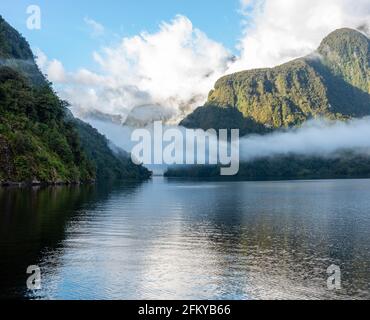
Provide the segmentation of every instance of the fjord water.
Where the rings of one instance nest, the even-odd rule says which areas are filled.
[[[0,298],[59,299],[335,299],[370,299],[370,180],[302,181],[268,182],[204,182],[155,178],[142,184],[123,184],[112,186],[91,186],[21,189],[0,189]],[[26,285],[26,269],[30,264],[41,267],[42,289],[37,291],[28,291]],[[327,269],[332,263],[341,267],[342,290],[329,291],[327,287]]]

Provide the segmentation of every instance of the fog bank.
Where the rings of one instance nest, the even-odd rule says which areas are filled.
[[[241,151],[241,161],[250,161],[262,157],[271,157],[279,155],[291,155],[335,157],[338,152],[344,150],[348,150],[360,153],[370,153],[370,116],[364,118],[351,120],[347,122],[319,120],[312,120],[307,122],[300,128],[290,129],[283,132],[278,132],[263,136],[258,135],[254,135],[243,138],[240,145]]]

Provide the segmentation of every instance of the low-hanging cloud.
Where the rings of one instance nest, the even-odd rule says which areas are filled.
[[[250,135],[240,139],[240,162],[243,163],[249,162],[263,158],[272,158],[280,156],[318,157],[327,158],[336,158],[342,156],[344,152],[350,151],[355,154],[370,156],[370,117],[364,117],[366,118],[349,120],[345,122],[339,121],[332,121],[321,119],[311,120],[306,123],[300,128],[292,128],[265,135]],[[113,142],[118,146],[130,152],[136,144],[130,138],[132,133],[135,128],[131,127],[111,124],[103,121],[94,121],[91,123],[102,133],[110,137]],[[168,165],[148,166],[157,173],[162,173],[166,171]],[[185,137],[185,128],[166,126],[166,129],[179,128]],[[217,142],[217,135],[209,141]],[[148,126],[147,129],[153,133],[152,126]],[[199,130],[200,135],[205,135],[205,131]],[[187,145],[185,141],[180,145]],[[186,149],[185,154],[190,151]]]
[[[370,117],[366,117],[361,119],[355,119],[344,122],[339,121],[317,120],[313,120],[309,121],[301,127],[292,129],[282,132],[278,132],[266,135],[253,135],[242,139],[240,143],[241,157],[241,161],[251,161],[259,158],[286,155],[308,156],[335,157],[342,151],[350,151],[361,154],[370,154]]]

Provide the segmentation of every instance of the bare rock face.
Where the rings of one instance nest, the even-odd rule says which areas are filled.
[[[0,135],[0,183],[8,180],[12,177],[15,176],[15,169],[13,161],[13,153],[11,147],[8,142],[7,139]]]

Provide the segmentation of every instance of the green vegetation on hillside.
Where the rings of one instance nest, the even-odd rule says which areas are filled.
[[[370,40],[360,32],[349,29],[338,29],[323,40],[317,52],[274,68],[244,71],[226,76],[217,81],[214,89],[210,93],[206,105],[196,110],[180,123],[187,128],[241,128],[241,135],[253,133],[261,133],[261,125],[274,130],[281,128],[297,126],[311,118],[322,117],[333,120],[342,120],[370,115]],[[245,163],[241,163],[238,177],[251,180],[268,179],[321,178],[370,177],[370,157],[347,152],[343,152],[332,159],[321,157],[278,156],[260,159]],[[184,166],[170,168],[165,175],[171,177],[220,177],[220,167]]]
[[[34,56],[27,41],[0,16],[0,66],[7,66],[21,73],[30,83],[42,86],[46,86],[47,84],[44,77],[38,68],[34,61]]]
[[[73,117],[67,107],[67,103],[59,99],[49,85],[41,86],[31,86],[27,80],[18,72],[8,67],[0,67],[0,184],[7,181],[33,183],[76,183],[96,180],[100,181],[111,180],[140,180],[149,178],[151,174],[146,168],[133,164],[129,155],[118,148],[113,152],[108,140],[96,130],[89,125]]]
[[[347,29],[340,29],[325,38],[317,52],[307,57],[298,59],[275,68],[250,70],[237,73],[226,76],[217,81],[214,89],[210,92],[208,100],[205,106],[216,106],[222,108],[237,108],[248,121],[253,120],[259,124],[274,128],[296,126],[311,118],[322,117],[342,120],[354,117],[361,117],[370,114],[370,98],[369,39],[358,31]],[[188,127],[203,126],[204,117],[198,119],[197,115],[203,114],[198,110],[187,118],[193,121],[185,121]],[[217,125],[222,127],[222,121]]]
[[[29,60],[33,59],[33,55],[31,50],[26,40],[13,28],[3,19],[0,14],[0,59],[10,59]]]
[[[110,142],[94,128],[78,119],[73,121],[76,126],[80,137],[83,150],[86,152],[88,158],[93,164],[96,170],[97,180],[102,181],[121,180],[125,179],[134,180],[146,179],[151,177],[151,172],[142,166],[135,165],[131,160],[131,155],[120,149],[110,144]]]
[[[261,158],[256,160],[241,164],[238,175],[234,177],[220,177],[220,167],[214,166],[203,166],[171,167],[165,174],[166,177],[187,177],[227,179],[259,180],[292,179],[323,179],[346,178],[370,178],[370,156],[356,154],[349,152],[343,152],[332,159],[318,156],[296,156],[292,155]]]
[[[7,182],[26,183],[77,183],[98,180],[146,179],[150,176],[150,172],[141,166],[137,166],[132,163],[128,154],[121,150],[113,152],[107,139],[90,126],[74,118],[68,109],[68,104],[58,98],[51,86],[39,70],[37,66],[27,41],[0,16],[0,185]]]
[[[323,40],[317,52],[321,55],[323,64],[329,68],[335,75],[343,78],[346,82],[363,91],[370,94],[370,41],[365,35],[352,29],[344,28],[330,34]]]
[[[204,130],[213,129],[217,130],[222,129],[233,129],[237,128],[240,129],[240,134],[245,135],[251,133],[258,133],[263,134],[271,131],[263,125],[255,122],[254,120],[249,118],[245,118],[241,112],[235,108],[221,108],[214,106],[209,105],[205,107],[200,107],[180,123],[180,125],[190,129],[202,129]]]
[[[50,86],[38,87],[30,86],[24,77],[17,72],[7,67],[0,67],[0,147],[2,154],[0,165],[0,181],[39,181],[52,183],[61,182],[70,182],[89,181],[95,179],[95,173],[80,146],[78,135],[72,124],[64,121],[65,111],[65,103],[57,98]]]

